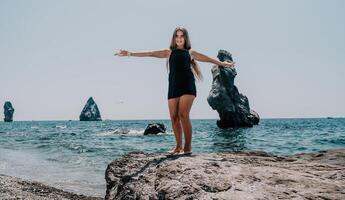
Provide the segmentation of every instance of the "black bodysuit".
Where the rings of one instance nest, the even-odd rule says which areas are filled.
[[[191,68],[191,57],[188,50],[184,49],[173,49],[171,52],[169,59],[169,82],[168,95],[168,99],[179,97],[183,95],[184,94],[190,94],[196,96],[196,91],[195,80],[194,75]]]

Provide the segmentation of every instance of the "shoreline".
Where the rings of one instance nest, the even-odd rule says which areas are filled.
[[[104,198],[100,197],[96,197],[86,196],[81,194],[77,194],[70,192],[65,191],[39,182],[28,180],[23,179],[17,177],[0,174],[0,199],[18,199],[37,200],[60,199],[83,200],[100,200]]]

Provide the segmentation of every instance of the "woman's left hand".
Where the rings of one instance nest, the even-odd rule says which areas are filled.
[[[227,67],[234,67],[235,66],[235,62],[231,62],[223,61],[222,64],[222,66]]]
[[[117,56],[130,56],[131,54],[132,53],[126,50],[120,50],[120,51],[115,53],[114,55]]]

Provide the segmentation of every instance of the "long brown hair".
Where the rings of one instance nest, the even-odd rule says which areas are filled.
[[[175,40],[177,35],[177,31],[182,31],[185,43],[184,44],[184,49],[188,50],[188,52],[191,48],[191,43],[190,41],[188,32],[186,28],[182,27],[176,27],[173,33],[173,34],[170,45],[170,50],[176,49],[177,47],[176,42]],[[192,71],[195,77],[200,81],[204,80],[203,79],[203,76],[199,67],[199,66],[193,57],[191,62],[192,66]],[[166,63],[167,69],[168,70],[169,70],[168,63],[169,63],[169,59],[167,59],[167,65]]]

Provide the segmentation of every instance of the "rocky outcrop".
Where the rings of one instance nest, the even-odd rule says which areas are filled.
[[[82,111],[79,117],[80,119],[80,121],[100,121],[102,120],[101,117],[97,104],[95,102],[92,97],[90,97],[87,102]]]
[[[161,154],[148,154],[141,152],[133,152],[111,162],[106,169],[105,177],[107,185],[107,189],[105,199],[124,199],[128,200],[135,199],[175,199],[179,200],[192,199],[217,199],[221,200],[258,199],[345,199],[345,149],[338,149],[306,154],[298,154],[291,156],[277,156],[262,152],[220,153],[203,154],[188,156],[167,157]]]
[[[165,128],[164,124],[160,123],[152,123],[148,124],[144,132],[144,135],[156,134],[161,133],[165,133],[166,131],[166,126]]]
[[[14,109],[11,103],[12,102],[6,101],[4,104],[3,109],[4,107],[4,122],[11,122],[13,121],[13,117]]]
[[[235,68],[225,68],[221,66],[214,66],[211,70],[213,77],[212,87],[207,100],[212,109],[217,111],[220,118],[217,122],[218,127],[222,128],[235,127],[251,127],[259,123],[259,115],[254,111],[250,109],[249,104],[248,98],[239,92],[237,87],[234,84],[234,79],[237,74]],[[230,53],[224,50],[219,50],[217,58],[221,61],[233,61],[232,56]]]

